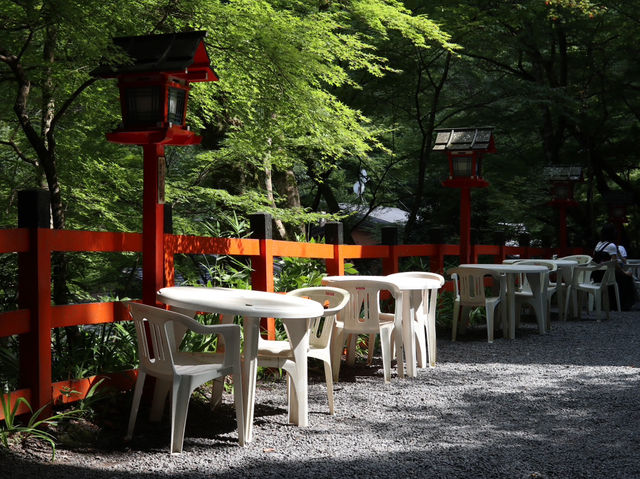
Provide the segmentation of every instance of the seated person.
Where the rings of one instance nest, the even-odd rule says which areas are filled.
[[[601,239],[597,244],[592,255],[594,262],[601,263],[616,259],[616,281],[618,285],[620,295],[621,309],[628,312],[635,303],[635,290],[632,274],[624,269],[626,262],[627,253],[624,247],[616,243],[617,234],[615,226],[609,222],[601,229]],[[597,282],[601,279],[604,272],[597,271],[592,274],[592,278]],[[615,302],[615,296],[610,294],[610,298]],[[614,308],[613,301],[610,307]]]

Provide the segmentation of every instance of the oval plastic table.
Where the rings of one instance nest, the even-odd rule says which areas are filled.
[[[260,317],[273,317],[280,318],[287,323],[287,328],[292,345],[296,363],[300,365],[300,379],[295,386],[295,394],[289,395],[289,401],[296,401],[295,407],[289,403],[289,411],[294,413],[293,422],[299,426],[308,426],[307,371],[308,333],[310,320],[322,316],[325,311],[320,303],[308,299],[260,291],[222,288],[188,287],[182,286],[163,288],[157,292],[157,300],[180,310],[184,313],[193,315],[197,312],[219,313],[224,315],[243,316],[244,342],[243,381],[245,404],[245,438],[247,442],[252,440],[253,423],[257,374],[257,358]]]

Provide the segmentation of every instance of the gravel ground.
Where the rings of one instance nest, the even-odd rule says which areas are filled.
[[[640,478],[639,424],[640,416],[640,312],[614,313],[609,321],[598,322],[592,319],[553,323],[551,334],[538,336],[534,324],[523,324],[514,341],[499,339],[487,345],[484,330],[472,331],[458,342],[438,339],[438,367],[420,370],[415,380],[392,378],[391,385],[383,385],[380,360],[371,367],[343,368],[344,377],[335,389],[336,415],[328,416],[322,375],[313,373],[310,385],[310,426],[302,429],[287,424],[284,382],[261,382],[258,389],[254,441],[243,448],[237,446],[233,408],[225,403],[215,418],[202,406],[192,403],[182,455],[169,455],[167,423],[157,427],[146,423],[142,410],[133,443],[114,450],[95,448],[59,448],[55,462],[49,462],[45,454],[0,452],[0,477],[13,478],[188,478],[221,477],[265,478],[298,477],[349,478],[417,477],[532,478]]]

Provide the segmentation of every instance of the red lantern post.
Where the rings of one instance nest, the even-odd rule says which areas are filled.
[[[571,207],[576,207],[578,204],[574,197],[574,187],[577,182],[583,181],[582,172],[582,167],[564,166],[551,166],[545,168],[544,172],[551,182],[552,188],[552,199],[549,204],[558,210],[559,220],[559,247],[561,251],[565,251],[568,245],[567,238],[567,209]]]
[[[449,163],[449,178],[443,182],[443,187],[460,188],[460,263],[471,263],[471,188],[481,188],[489,186],[488,182],[482,178],[481,169],[481,159],[484,153],[492,153],[496,151],[492,133],[493,127],[484,127],[482,128],[470,128],[438,129],[433,151],[446,151]]]
[[[163,286],[164,230],[164,209],[165,145],[190,145],[200,143],[201,139],[186,126],[186,117],[189,87],[189,82],[217,81],[218,77],[212,68],[203,41],[206,31],[113,38],[114,44],[128,55],[132,62],[115,65],[103,65],[94,71],[92,75],[103,78],[118,78],[122,116],[122,123],[119,128],[107,135],[108,140],[115,143],[139,145],[143,147],[143,303],[156,305],[156,291]]]

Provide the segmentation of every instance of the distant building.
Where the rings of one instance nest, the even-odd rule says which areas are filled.
[[[351,230],[351,236],[355,244],[364,245],[370,245],[379,244],[379,232],[382,227],[393,226],[395,225],[401,228],[405,225],[409,217],[409,212],[396,207],[377,207],[367,215],[363,221],[359,221],[366,215],[369,210],[368,206],[342,203],[339,205],[343,213],[354,213],[348,222],[357,226]]]

